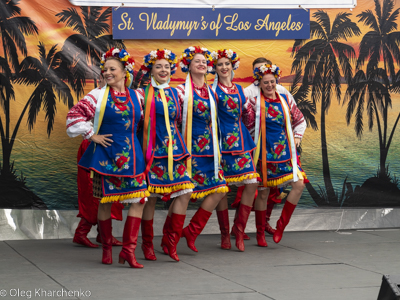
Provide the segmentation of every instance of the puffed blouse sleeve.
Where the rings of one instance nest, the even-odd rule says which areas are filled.
[[[249,131],[252,137],[254,137],[255,125],[255,119],[256,115],[255,111],[256,107],[256,98],[252,97],[248,98],[249,97],[246,97],[246,101],[243,107],[242,120],[243,123]]]
[[[67,129],[67,133],[69,137],[75,137],[79,135],[82,135],[84,139],[89,139],[94,133],[92,120],[94,119],[97,102],[97,98],[100,92],[100,89],[95,89],[90,92],[81,100],[74,106],[70,110],[67,115],[66,125]]]

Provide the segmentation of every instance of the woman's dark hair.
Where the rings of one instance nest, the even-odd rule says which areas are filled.
[[[263,57],[258,57],[260,58],[256,58],[253,62],[253,64],[252,62],[253,69],[255,65],[261,63],[271,64],[273,63],[269,60]]]

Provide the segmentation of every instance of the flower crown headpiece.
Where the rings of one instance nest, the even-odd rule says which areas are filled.
[[[207,64],[207,73],[208,73],[212,72],[213,66],[213,59],[212,59],[210,51],[206,48],[197,46],[191,46],[184,50],[182,54],[180,63],[181,71],[185,73],[189,72],[189,67],[190,63],[195,55],[198,54],[202,54],[206,58]]]
[[[281,71],[276,65],[266,64],[265,64],[253,70],[253,82],[255,86],[258,86],[260,81],[264,75],[269,74],[271,74],[275,76],[277,84],[282,72]]]
[[[222,50],[214,51],[211,54],[211,55],[213,59],[213,69],[211,73],[214,74],[216,73],[216,66],[218,59],[224,58],[224,57],[229,59],[232,64],[232,66],[233,70],[234,70],[238,69],[240,61],[240,59],[236,52],[230,49],[220,49]]]
[[[126,78],[130,78],[129,74],[133,74],[133,70],[135,63],[134,59],[133,59],[125,49],[121,49],[115,48],[113,47],[105,53],[102,56],[100,63],[100,67],[102,74],[104,71],[104,66],[107,59],[107,58],[111,57],[115,57],[116,58],[124,64],[124,68],[126,72]]]
[[[175,54],[170,50],[166,49],[162,49],[162,50],[157,49],[157,50],[152,51],[143,58],[144,62],[142,66],[141,65],[142,72],[143,74],[148,75],[151,71],[154,64],[157,60],[163,59],[167,60],[170,65],[170,71],[171,69],[170,76],[171,76],[176,72],[177,66],[176,67],[177,62],[177,58]]]

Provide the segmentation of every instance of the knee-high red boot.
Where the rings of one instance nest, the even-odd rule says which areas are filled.
[[[81,219],[77,227],[74,235],[73,242],[84,246],[92,248],[96,248],[100,246],[94,244],[87,238],[87,234],[91,231],[92,224],[87,221],[86,219],[82,218]]]
[[[275,233],[275,229],[270,226],[269,221],[270,221],[270,217],[275,204],[276,203],[272,201],[268,201],[267,203],[266,218],[265,230],[268,234],[273,235]]]
[[[143,220],[142,218],[141,225],[142,239],[142,243],[141,247],[144,254],[146,260],[150,260],[154,261],[157,259],[154,252],[153,239],[154,235],[153,228],[153,219],[149,220]]]
[[[163,237],[166,234],[167,230],[170,226],[171,221],[171,217],[167,215],[163,228]],[[163,250],[164,254],[169,255],[168,251],[168,247],[163,243],[163,239],[161,242],[161,246]]]
[[[102,220],[98,220],[98,226],[102,242],[103,255],[102,256],[102,263],[105,264],[112,264],[112,237],[111,233],[112,229],[111,225],[112,223],[111,218],[108,219],[103,221]]]
[[[186,215],[184,215],[172,213],[171,218],[171,222],[169,228],[166,228],[166,233],[163,235],[162,242],[168,249],[169,256],[173,259],[179,262],[179,258],[176,252],[176,247],[180,239]]]
[[[273,239],[275,243],[279,243],[280,242],[282,238],[283,232],[285,228],[289,222],[293,212],[296,207],[297,206],[293,204],[288,201],[286,201],[281,214],[280,218],[277,222],[277,227],[275,232],[273,236]]]
[[[242,204],[241,204],[238,211],[238,215],[234,223],[232,230],[234,233],[236,237],[236,247],[240,250],[238,251],[243,251],[245,250],[243,238],[244,231],[252,208],[253,207]]]
[[[112,237],[112,246],[122,246],[123,244],[122,242],[118,240],[113,236]],[[100,238],[99,228],[97,228],[98,234],[96,238],[96,242],[101,243],[101,236]]]
[[[263,211],[255,210],[255,217],[257,233],[256,234],[257,242],[258,246],[263,247],[267,247],[268,245],[265,238],[265,232],[264,232],[266,224],[266,210]]]
[[[182,237],[186,237],[188,247],[194,252],[198,252],[197,248],[195,246],[195,241],[197,237],[202,231],[206,225],[212,213],[203,209],[200,207],[190,221],[189,225],[183,229],[182,233]]]
[[[239,202],[239,204],[236,208],[236,210],[234,218],[234,223],[237,217],[239,208],[241,204]],[[245,233],[243,233],[243,239],[246,240],[250,240],[250,237]],[[233,233],[234,228],[233,226],[231,233],[231,236],[236,236],[235,233],[234,231]]]
[[[227,250],[231,249],[230,235],[229,232],[230,228],[229,223],[229,214],[228,209],[226,209],[222,211],[217,211],[217,216],[220,229],[221,233],[221,248]]]
[[[124,226],[123,239],[123,247],[119,255],[119,263],[124,264],[126,260],[132,268],[143,268],[143,265],[138,263],[136,260],[135,253],[134,254],[137,244],[137,240],[140,226],[141,222],[141,218],[133,217],[128,215]]]

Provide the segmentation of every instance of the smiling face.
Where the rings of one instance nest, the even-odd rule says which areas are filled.
[[[195,54],[189,66],[189,72],[192,74],[200,74],[205,75],[207,72],[207,61],[204,55],[203,55],[199,53]]]
[[[151,74],[158,83],[161,84],[166,83],[170,77],[171,70],[170,65],[168,61],[164,59],[160,59],[162,60],[157,60],[154,64],[151,70]]]
[[[124,90],[126,73],[121,62],[119,60],[115,59],[107,59],[107,60],[104,65],[104,68],[103,75],[106,82],[110,87],[117,90],[117,89],[121,91]]]
[[[231,62],[228,58],[224,57],[219,59],[218,60],[216,66],[216,71],[218,75],[219,78],[226,78],[230,80],[231,80],[232,67],[232,63]]]
[[[265,97],[274,99],[275,98],[276,86],[276,79],[274,75],[272,74],[265,74],[260,81],[260,86],[263,93]]]

